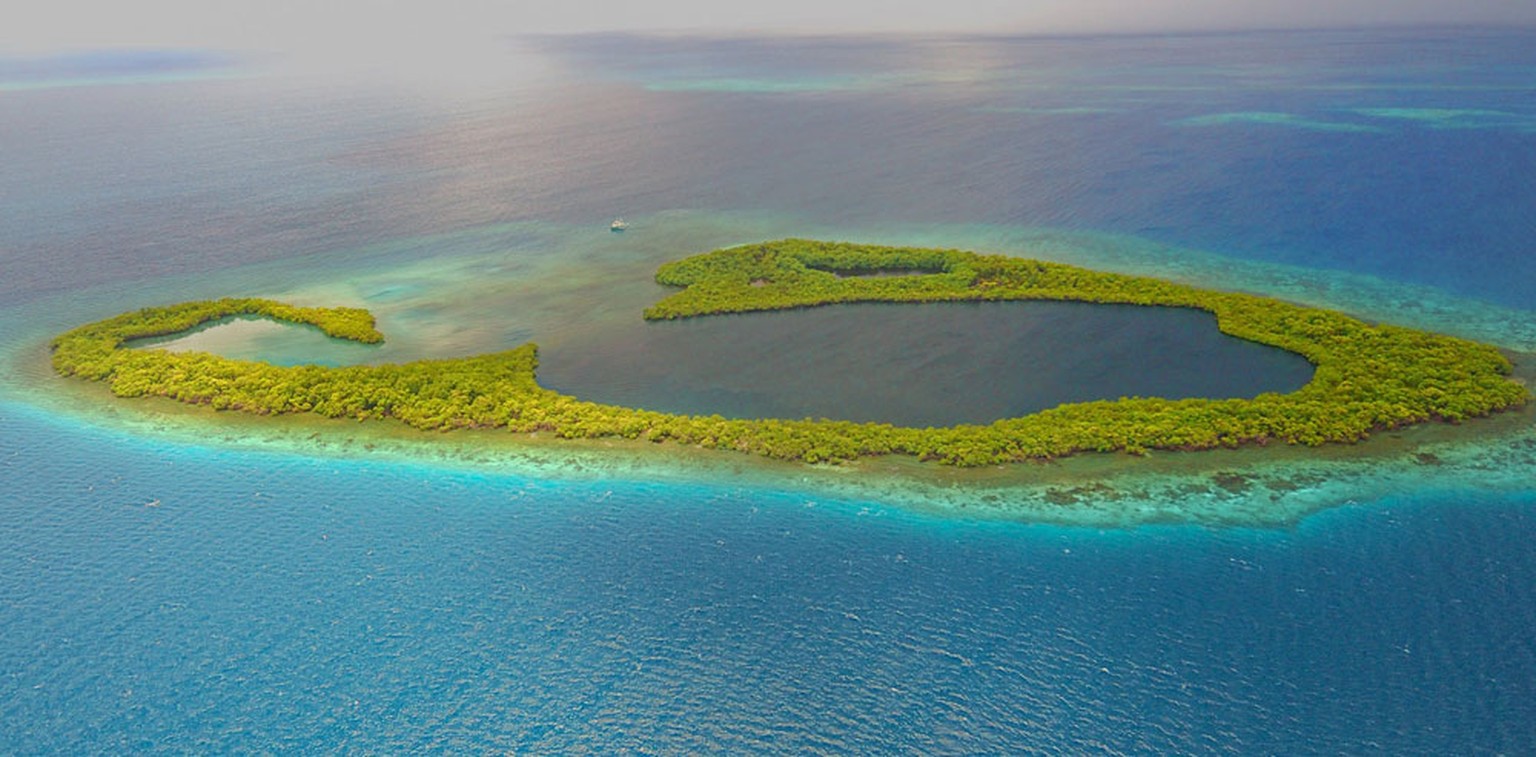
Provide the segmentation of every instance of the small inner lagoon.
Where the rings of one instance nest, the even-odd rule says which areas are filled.
[[[541,345],[539,376],[541,385],[582,399],[669,412],[734,417],[828,418],[922,427],[987,422],[1024,415],[1066,403],[1135,396],[1228,398],[1297,390],[1312,378],[1313,366],[1297,354],[1221,334],[1212,315],[1193,309],[1034,301],[1028,302],[833,305],[806,309],[649,322],[555,345]]]
[[[207,352],[235,359],[259,361],[283,366],[302,365],[339,366],[370,362],[377,358],[378,346],[329,337],[317,328],[251,316],[221,318],[189,331],[164,336],[130,340],[126,346],[143,349],[162,349],[173,352]]]

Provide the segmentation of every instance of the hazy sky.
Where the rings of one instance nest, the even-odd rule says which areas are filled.
[[[803,32],[972,31],[1030,33],[1184,30],[1402,24],[1536,24],[1536,0],[881,0],[757,0],[749,4],[720,0],[172,0],[20,0],[9,5],[0,26],[0,53],[32,54],[57,50],[128,46],[338,51],[353,48],[385,54],[393,47],[434,48],[466,44],[514,33],[616,30],[790,31]]]

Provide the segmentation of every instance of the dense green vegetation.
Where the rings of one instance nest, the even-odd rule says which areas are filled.
[[[231,299],[147,309],[77,328],[55,339],[53,365],[60,374],[107,382],[119,397],[155,396],[260,414],[310,412],[329,417],[394,418],[421,429],[504,428],[514,432],[549,432],[565,438],[621,437],[668,441],[811,462],[847,460],[865,455],[906,454],[957,465],[981,465],[1099,451],[1190,450],[1276,441],[1312,445],[1360,440],[1377,430],[1434,420],[1458,421],[1521,405],[1530,399],[1527,388],[1507,378],[1512,366],[1493,346],[1390,325],[1371,325],[1342,314],[1245,294],[1203,290],[1155,279],[1098,272],[1060,264],[951,250],[894,248],[797,239],[713,251],[661,266],[656,280],[684,289],[647,309],[645,318],[666,319],[849,302],[907,302],[1048,299],[1196,308],[1212,312],[1224,333],[1300,353],[1317,366],[1313,380],[1297,392],[1225,400],[1136,398],[1073,404],[992,424],[920,429],[832,420],[743,419],[676,415],[586,402],[538,387],[536,348],[531,344],[497,354],[392,365],[340,367],[278,366],[205,354],[122,348],[128,340],[179,332],[216,319],[246,314],[316,326],[331,336],[370,343],[382,340],[366,310],[299,308],[265,300]],[[881,271],[920,272],[902,276],[839,276]]]

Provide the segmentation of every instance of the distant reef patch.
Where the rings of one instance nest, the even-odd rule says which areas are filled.
[[[1235,112],[1201,115],[1174,121],[1172,125],[1184,127],[1211,127],[1241,125],[1252,125],[1278,127],[1312,131],[1356,133],[1381,133],[1386,130],[1372,125],[1314,119],[1288,113],[1259,111],[1255,112]]]

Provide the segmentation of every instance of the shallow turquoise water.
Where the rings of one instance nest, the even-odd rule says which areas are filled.
[[[1229,469],[1293,487],[1284,491],[1231,476],[1163,480],[1141,504],[1161,514],[1334,506],[1277,528],[1160,524],[1105,531],[954,516],[958,510],[796,473],[453,460],[413,452],[181,425],[133,405],[94,406],[48,376],[43,343],[61,329],[143,305],[240,293],[374,308],[389,339],[377,360],[468,354],[537,340],[549,353],[621,333],[663,290],[648,281],[657,263],[716,246],[790,235],[963,246],[1251,290],[1532,349],[1531,144],[1525,129],[1534,44],[1517,33],[1459,32],[1340,36],[1254,35],[1197,39],[745,42],[609,39],[545,41],[537,53],[565,68],[507,90],[439,96],[264,77],[6,92],[27,106],[0,110],[8,163],[0,185],[15,211],[0,215],[0,544],[0,748],[14,753],[487,750],[558,751],[1467,753],[1531,751],[1536,441],[1527,427],[1480,444],[1409,446],[1391,459]],[[635,224],[624,236],[605,230],[616,213]],[[1378,131],[1311,128],[1312,123],[1362,124]]]
[[[586,749],[1006,751],[1018,745],[1073,752],[1088,738],[1112,751],[1308,752],[1322,742],[1336,750],[1455,751],[1469,744],[1520,746],[1531,693],[1530,590],[1536,571],[1525,536],[1533,526],[1530,495],[1448,502],[1437,496],[1383,501],[1315,516],[1290,532],[1168,527],[1119,532],[932,519],[868,503],[819,499],[711,483],[661,485],[627,480],[557,483],[404,464],[180,447],[60,424],[7,409],[0,417],[0,465],[32,486],[6,490],[0,597],[4,595],[7,744],[15,751],[231,751],[302,748],[564,751]]]

